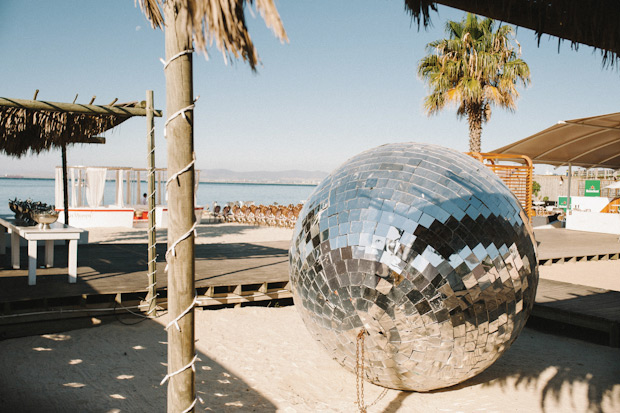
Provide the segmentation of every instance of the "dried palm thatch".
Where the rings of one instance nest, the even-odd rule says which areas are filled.
[[[253,71],[259,63],[259,58],[249,34],[245,19],[244,8],[246,3],[255,4],[256,9],[267,25],[281,41],[289,41],[273,0],[136,0],[154,28],[163,28],[164,23],[160,7],[173,7],[184,24],[188,36],[193,36],[195,48],[208,58],[207,47],[215,43],[227,62],[240,57],[248,62]]]
[[[474,13],[529,29],[534,30],[539,41],[544,34],[558,37],[558,47],[563,40],[571,41],[571,48],[577,49],[580,44],[591,46],[601,51],[603,65],[612,66],[620,64],[620,3],[616,0],[600,0],[594,1],[572,0],[443,0],[436,1],[421,0],[405,0],[405,8],[419,24],[423,22],[425,28],[430,24],[430,11],[437,11],[436,4],[440,4]]]
[[[79,113],[58,109],[56,105],[50,105],[50,109],[45,110],[26,107],[12,106],[4,106],[0,103],[0,151],[18,158],[29,153],[36,154],[53,148],[57,148],[70,144],[84,142],[88,138],[99,134],[118,125],[133,116],[133,114],[103,113]],[[131,103],[119,104],[107,108],[134,108],[140,105],[137,101]],[[104,113],[106,107],[100,106],[96,108],[102,108]],[[89,105],[78,105],[86,108]],[[14,102],[18,100],[10,100]]]

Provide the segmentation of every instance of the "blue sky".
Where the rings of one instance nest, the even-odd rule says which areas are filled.
[[[355,154],[385,143],[411,141],[434,143],[460,150],[467,151],[468,133],[467,122],[456,118],[454,107],[430,118],[425,115],[421,106],[428,89],[416,74],[416,64],[425,54],[425,44],[444,36],[445,20],[460,20],[464,12],[440,6],[439,14],[432,14],[433,28],[419,31],[398,0],[318,1],[305,2],[278,0],[277,5],[291,42],[282,45],[258,18],[246,13],[251,34],[263,64],[256,75],[242,61],[226,65],[219,51],[213,47],[208,61],[201,55],[194,56],[194,95],[200,96],[195,109],[195,146],[198,169],[226,168],[239,171],[300,169],[330,171]],[[155,91],[155,107],[165,110],[165,79],[160,58],[164,56],[164,33],[152,29],[133,0],[65,0],[57,2],[21,0],[0,1],[0,96],[31,99],[36,89],[40,89],[38,100],[72,102],[77,93],[79,103],[88,103],[93,95],[97,104],[106,104],[117,98],[122,101],[144,100],[147,88]],[[619,111],[620,71],[602,68],[600,54],[582,45],[576,53],[566,41],[559,48],[556,39],[545,36],[537,48],[534,32],[520,28],[517,33],[525,61],[530,65],[532,85],[522,90],[516,114],[496,108],[490,122],[483,127],[482,148],[486,152],[523,138],[563,120]],[[74,146],[68,149],[69,165],[118,166],[146,166],[146,126],[143,118],[136,118],[105,134],[107,144]],[[15,159],[0,154],[0,174],[52,175],[54,167],[60,164],[59,150]],[[157,167],[166,167],[163,120],[157,120]]]

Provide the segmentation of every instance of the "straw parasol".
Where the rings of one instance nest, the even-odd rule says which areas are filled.
[[[114,109],[125,109],[144,108],[143,102],[134,102],[118,104],[108,107],[104,106],[69,104],[31,100],[0,98],[0,151],[18,158],[29,153],[35,154],[55,148],[61,148],[66,145],[78,143],[100,143],[105,141],[100,138],[96,139],[91,138],[116,126],[135,115],[126,110],[117,111]]]
[[[0,97],[0,151],[18,158],[29,153],[36,154],[57,148],[62,150],[64,202],[68,206],[66,162],[66,147],[71,144],[82,143],[105,143],[105,139],[96,136],[120,124],[133,116],[147,116],[146,102],[113,103],[109,105],[93,105],[94,97],[89,104],[81,104],[7,98]],[[65,209],[65,223],[69,223],[67,206]],[[161,116],[161,111],[155,111],[155,116]]]

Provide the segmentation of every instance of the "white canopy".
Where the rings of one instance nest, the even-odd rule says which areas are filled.
[[[568,165],[586,167],[597,167],[615,169],[620,169],[620,112],[572,120],[560,121],[555,125],[524,139],[495,150],[491,153],[528,155],[534,164],[546,164],[560,166]]]

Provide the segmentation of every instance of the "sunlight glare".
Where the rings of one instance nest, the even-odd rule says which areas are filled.
[[[41,336],[44,338],[46,338],[55,341],[63,341],[70,340],[71,338],[71,336],[63,334],[46,334]]]
[[[62,385],[66,387],[78,388],[85,387],[86,385],[86,384],[74,382],[69,382],[71,383],[66,383]]]

